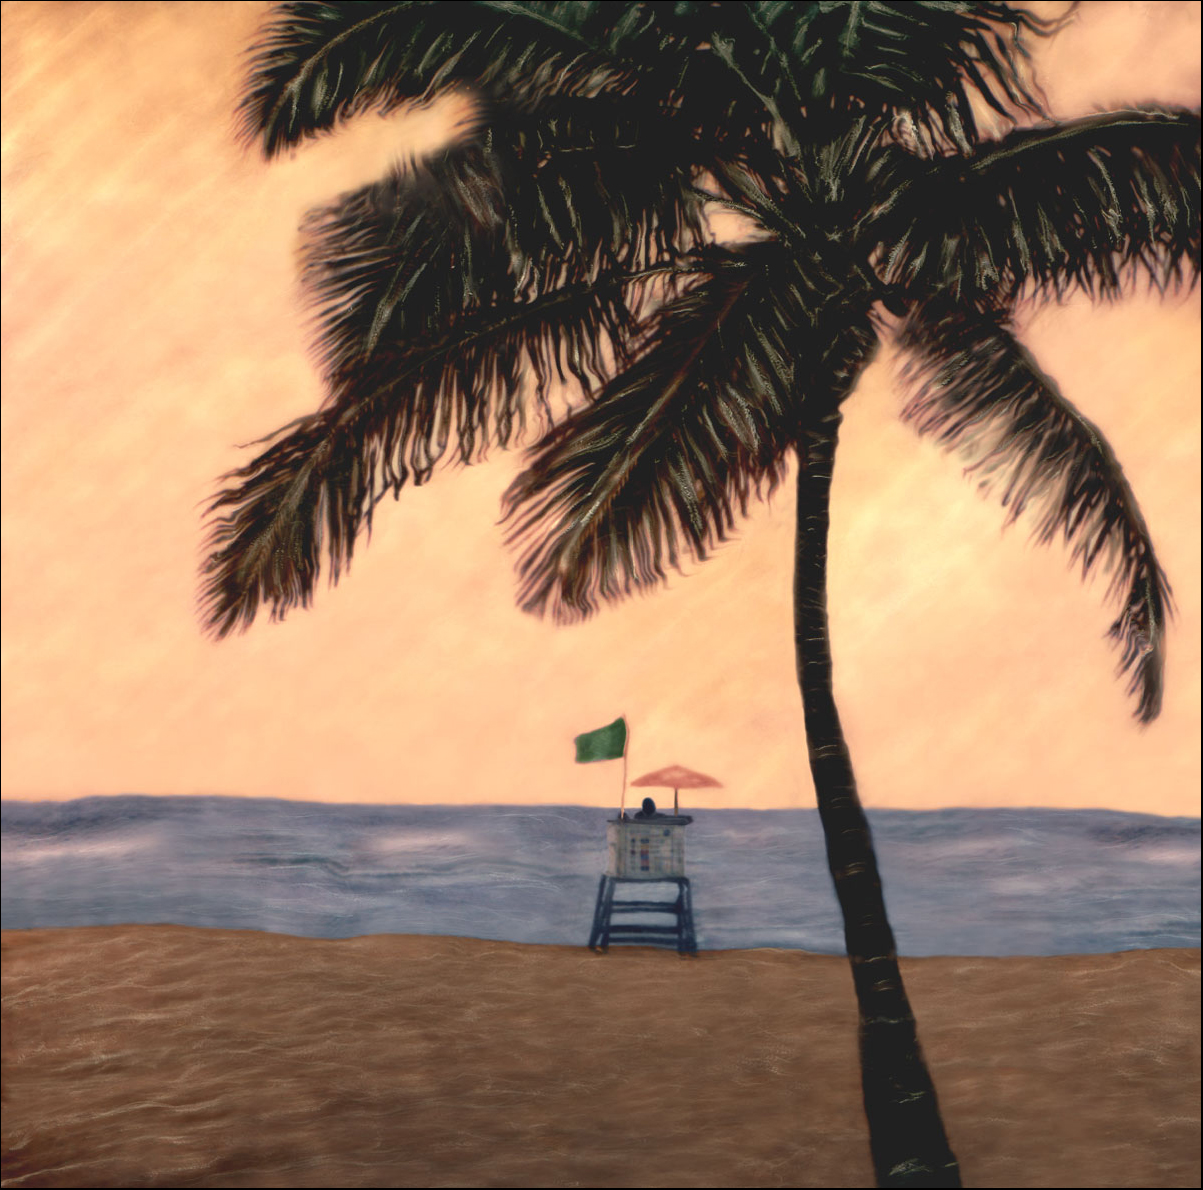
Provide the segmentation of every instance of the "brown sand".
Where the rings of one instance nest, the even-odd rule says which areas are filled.
[[[649,950],[588,951],[431,937],[379,936],[339,941],[164,926],[21,931],[4,933],[4,1186],[871,1186],[857,1083],[852,994],[844,960],[782,951],[709,952],[692,961]],[[947,1123],[969,1187],[1199,1186],[1197,949],[1048,958],[910,960],[904,966]]]

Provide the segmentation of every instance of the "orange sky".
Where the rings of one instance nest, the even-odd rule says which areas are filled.
[[[195,612],[202,506],[219,474],[248,457],[236,447],[315,407],[322,393],[308,360],[294,273],[297,226],[306,209],[383,172],[391,158],[438,136],[437,114],[402,125],[369,117],[271,167],[238,150],[231,136],[241,57],[264,11],[260,4],[3,4],[3,796],[59,799],[94,793],[222,793],[357,802],[571,802],[609,806],[618,792],[619,765],[574,766],[570,739],[625,712],[632,727],[631,776],[676,761],[714,774],[727,786],[704,804],[761,807],[813,805],[794,673],[790,603],[793,515],[788,487],[746,522],[742,536],[690,576],[575,628],[554,628],[515,610],[512,565],[496,525],[499,497],[521,462],[516,453],[446,475],[382,508],[372,540],[338,589],[322,589],[312,610],[217,645],[201,637]],[[835,482],[830,597],[839,699],[866,804],[879,807],[1038,805],[1197,814],[1199,778],[1199,303],[1197,294],[1163,303],[1143,295],[1104,309],[1079,301],[1035,314],[1024,336],[1071,399],[1111,437],[1141,503],[1177,596],[1163,717],[1143,732],[1134,725],[1108,642],[1102,580],[1084,587],[1059,549],[1036,549],[960,476],[960,464],[902,426],[891,357],[884,352],[849,403]],[[1085,3],[1075,24],[1037,52],[1041,78],[1055,113],[1065,117],[1136,101],[1199,103],[1199,4]]]

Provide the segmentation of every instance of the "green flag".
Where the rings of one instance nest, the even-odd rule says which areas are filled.
[[[576,763],[586,763],[620,758],[624,756],[627,737],[627,726],[624,718],[621,717],[607,726],[575,737]]]

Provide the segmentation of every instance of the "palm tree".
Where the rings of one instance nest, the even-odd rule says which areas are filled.
[[[1035,505],[1041,538],[1064,537],[1085,572],[1108,568],[1121,607],[1113,629],[1142,723],[1159,713],[1167,587],[1144,522],[1113,452],[1016,339],[1010,321],[1020,301],[1078,290],[1112,299],[1140,276],[1163,288],[1195,279],[1199,266],[1199,114],[1148,107],[1054,125],[1023,78],[1024,39],[1057,27],[1004,3],[526,3],[282,4],[259,45],[243,107],[245,132],[270,156],[359,112],[470,86],[478,117],[455,146],[317,211],[306,225],[305,277],[317,306],[329,398],[319,411],[283,428],[214,500],[202,600],[207,627],[217,636],[248,627],[264,602],[275,619],[310,601],[324,557],[336,582],[382,496],[428,479],[442,459],[470,462],[521,439],[531,410],[544,432],[504,500],[526,610],[568,622],[661,579],[686,556],[701,561],[796,458],[795,649],[810,761],[859,1007],[863,1095],[880,1185],[960,1185],[901,978],[874,852],[833,697],[825,592],[830,483],[842,407],[883,334],[893,334],[912,360],[913,395],[903,414],[922,432],[974,454],[981,483],[999,487],[1010,518]],[[736,211],[748,232],[739,242],[712,242],[708,213]],[[978,128],[974,106],[1031,125],[991,140]],[[560,418],[550,396],[559,381],[587,400]]]

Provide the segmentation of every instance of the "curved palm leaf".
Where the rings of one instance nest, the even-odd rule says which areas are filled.
[[[460,83],[515,99],[583,87],[595,81],[604,64],[598,51],[558,20],[514,20],[533,5],[494,3],[391,2],[320,3],[303,1],[278,4],[252,52],[250,81],[241,106],[242,133],[247,142],[259,137],[268,157],[375,105],[386,111],[407,101],[428,98],[440,90]]]
[[[481,309],[453,322],[442,339],[382,352],[343,387],[338,386],[322,411],[286,426],[254,461],[224,477],[230,484],[208,505],[210,554],[203,567],[202,614],[209,631],[219,638],[250,625],[261,603],[270,604],[273,620],[310,601],[326,554],[332,584],[349,564],[357,534],[370,526],[373,506],[387,493],[397,494],[407,480],[422,484],[450,449],[461,462],[481,457],[491,443],[508,443],[523,430],[527,400],[526,368],[534,372],[535,401],[550,421],[547,387],[567,366],[585,382],[602,383],[614,365],[601,346],[610,341],[620,363],[635,322],[627,304],[627,292],[673,272],[666,268],[642,274],[617,273],[529,300]]]
[[[329,375],[357,365],[383,342],[406,343],[474,309],[542,294],[616,270],[636,270],[681,257],[702,243],[706,234],[702,201],[692,187],[702,147],[672,135],[662,122],[642,118],[622,99],[584,101],[567,98],[541,104],[536,115],[501,111],[475,138],[404,172],[362,189],[310,217],[305,229],[305,278],[317,306],[320,355]]]
[[[743,132],[772,124],[796,146],[804,138],[803,125],[827,112],[868,112],[887,119],[907,111],[933,139],[967,150],[978,138],[970,100],[974,92],[1002,114],[1040,109],[1022,76],[1023,34],[1045,35],[1060,26],[1018,6],[992,2],[748,3],[543,3],[518,0],[474,0],[470,3],[289,3],[278,5],[256,48],[241,117],[245,139],[260,138],[268,156],[373,105],[386,109],[461,82],[522,103],[549,93],[597,94],[601,90],[637,91],[644,106],[671,113],[709,137],[728,127]]]
[[[925,164],[897,153],[877,181],[880,194],[895,190],[879,228],[885,281],[921,297],[939,290],[966,301],[1010,304],[1027,288],[1058,296],[1075,287],[1100,298],[1118,296],[1126,279],[1142,272],[1160,288],[1199,275],[1200,113],[1168,109],[1144,109],[1105,114],[1051,126],[1019,130],[983,149],[972,159],[949,157]]]
[[[1144,520],[1119,463],[1100,431],[1071,405],[999,317],[949,309],[916,308],[901,329],[900,341],[914,356],[908,375],[920,385],[904,411],[904,418],[948,449],[958,447],[976,460],[969,469],[983,490],[1000,489],[1009,525],[1031,505],[1042,510],[1034,534],[1043,543],[1062,535],[1085,576],[1097,565],[1113,574],[1108,596],[1122,600],[1121,612],[1109,631],[1121,649],[1120,674],[1131,673],[1128,690],[1137,700],[1135,715],[1144,724],[1159,714],[1162,694],[1164,627],[1171,594]]]
[[[763,0],[753,4],[721,4],[723,25],[714,38],[715,50],[759,92],[800,143],[814,138],[809,125],[824,113],[865,114],[887,122],[899,113],[908,113],[930,140],[968,151],[979,137],[970,99],[975,93],[997,112],[1012,119],[1017,112],[1040,112],[1040,101],[1023,78],[1023,34],[1050,35],[1062,22],[1045,20],[1024,7],[1004,3],[874,2],[832,4]],[[801,112],[804,123],[790,116]]]
[[[867,315],[871,299],[853,294],[829,303],[818,323],[810,313],[821,306],[798,267],[773,244],[753,244],[725,253],[711,275],[661,308],[645,325],[637,359],[610,382],[597,401],[573,416],[532,449],[532,463],[504,495],[505,518],[513,524],[507,541],[522,544],[520,602],[525,610],[569,621],[589,616],[600,599],[616,599],[665,579],[667,565],[679,569],[682,550],[700,561],[733,530],[736,510],[745,515],[751,495],[772,490],[781,479],[785,453],[798,442],[806,403],[839,400],[851,387],[877,341]]]
[[[374,105],[386,111],[406,101],[428,98],[458,84],[523,107],[552,95],[629,94],[638,88],[643,108],[678,117],[683,137],[693,127],[709,138],[729,130],[735,135],[764,121],[765,112],[698,43],[706,37],[699,13],[716,5],[685,3],[671,5],[591,0],[540,3],[527,0],[478,0],[450,5],[437,0],[396,3],[280,3],[253,53],[251,81],[241,107],[244,140],[261,139],[268,157]]]
[[[607,47],[623,61],[625,86],[637,86],[643,103],[660,94],[668,107],[683,105],[696,118],[700,99],[718,122],[702,121],[705,128],[733,125],[750,130],[767,120],[791,151],[822,133],[827,116],[868,115],[887,123],[904,111],[934,140],[968,150],[978,136],[970,99],[976,94],[1003,116],[1040,111],[1039,100],[1025,80],[1023,35],[1047,36],[1060,28],[1063,20],[1044,20],[1025,7],[1003,3],[925,2],[796,3],[791,0],[758,0],[752,3],[629,4],[617,21],[611,3],[532,5],[527,7],[557,10],[557,18],[593,45],[608,37]]]

